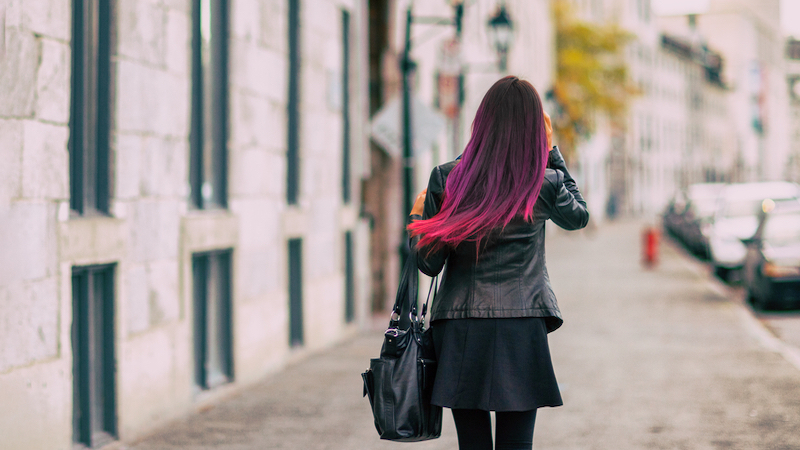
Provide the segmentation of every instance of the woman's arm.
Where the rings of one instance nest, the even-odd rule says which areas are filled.
[[[569,173],[566,167],[565,162],[557,146],[554,146],[550,152],[548,158],[548,168],[555,169],[559,177],[558,183],[556,185],[557,191],[555,203],[551,213],[551,219],[558,225],[563,228],[570,230],[581,229],[587,225],[589,218],[589,213],[585,202],[574,180]]]
[[[437,166],[432,172],[429,180],[428,187],[418,195],[414,206],[409,217],[410,221],[424,219],[428,219],[434,216],[439,212],[441,205],[442,197],[444,190],[444,178],[439,168]],[[420,237],[419,235],[410,239],[410,244],[412,251],[418,252],[418,267],[425,274],[432,277],[440,273],[445,263],[449,252],[446,248],[442,248],[430,253],[429,248],[418,248]]]

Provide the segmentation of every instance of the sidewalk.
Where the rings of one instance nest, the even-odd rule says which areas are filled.
[[[592,232],[548,235],[548,269],[566,322],[562,328],[550,335],[551,351],[566,406],[539,411],[534,448],[560,450],[720,449],[800,449],[800,372],[778,353],[765,347],[743,313],[742,306],[710,288],[705,273],[696,273],[677,250],[663,244],[660,267],[648,272],[639,266],[639,222],[612,223]],[[221,449],[326,449],[333,450],[413,448],[417,450],[456,449],[455,429],[447,412],[441,439],[423,443],[403,444],[380,441],[374,429],[367,399],[361,398],[361,373],[379,352],[382,336],[380,331],[367,332],[327,352],[298,363],[206,411],[170,425],[145,440],[125,447],[132,450]]]

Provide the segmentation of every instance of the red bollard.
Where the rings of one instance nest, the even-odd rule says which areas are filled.
[[[646,226],[642,233],[642,265],[647,269],[653,268],[658,265],[660,233],[659,229],[653,226]]]

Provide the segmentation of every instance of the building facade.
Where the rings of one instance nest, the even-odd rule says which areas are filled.
[[[0,428],[4,448],[32,450],[99,446],[116,439],[129,439],[260,378],[293,360],[355,332],[369,317],[369,228],[361,213],[361,181],[369,174],[366,2],[357,0],[73,0],[11,0],[0,8],[0,340]]]
[[[706,11],[696,16],[693,29],[685,17],[663,18],[660,22],[662,28],[677,36],[698,36],[702,42],[720,54],[724,62],[721,78],[724,85],[730,87],[724,104],[729,116],[728,130],[735,141],[727,143],[724,153],[731,155],[735,163],[729,174],[732,181],[780,180],[785,177],[784,169],[789,155],[788,97],[786,93],[786,83],[784,57],[784,39],[779,26],[780,20],[779,1],[711,0]]]
[[[655,16],[649,0],[574,0],[573,4],[584,20],[602,23],[615,22],[635,37],[627,48],[626,59],[631,77],[639,92],[632,102],[624,131],[608,129],[600,117],[598,131],[580,147],[581,175],[587,175],[587,181],[604,179],[605,183],[596,183],[607,202],[606,212],[641,215],[654,219],[677,190],[693,183],[716,181],[751,181],[786,178],[785,169],[789,156],[789,114],[781,49],[778,1],[710,0],[707,11],[697,15]]]
[[[786,71],[789,102],[789,112],[788,116],[789,124],[789,154],[785,177],[788,180],[800,183],[800,40],[792,38],[788,38],[786,44]]]

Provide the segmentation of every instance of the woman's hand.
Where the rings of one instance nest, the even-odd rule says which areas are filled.
[[[547,146],[548,152],[552,147],[552,134],[553,130],[550,117],[548,113],[543,111],[544,117],[545,126],[547,142]]]
[[[411,211],[409,215],[423,215],[425,196],[426,198],[427,188],[425,188],[416,198],[415,202]]]

